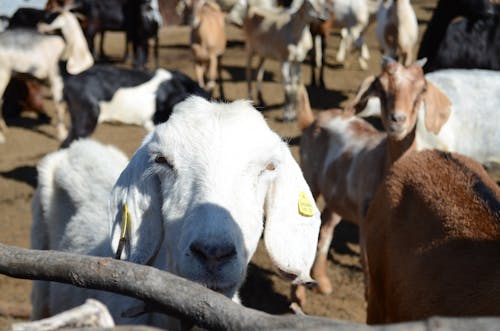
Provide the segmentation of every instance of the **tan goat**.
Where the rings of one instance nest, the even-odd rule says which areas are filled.
[[[410,153],[396,162],[376,193],[361,230],[361,234],[365,255],[365,273],[368,285],[368,307],[367,322],[371,324],[389,323],[428,318],[435,315],[448,316],[469,316],[500,315],[500,189],[488,176],[480,164],[464,156],[434,150]]]
[[[325,201],[325,208],[322,213],[322,222],[316,259],[312,271],[312,277],[317,280],[319,292],[327,294],[333,290],[326,272],[327,257],[335,226],[344,218],[356,224],[361,225],[377,188],[390,166],[404,154],[416,148],[415,139],[415,130],[418,110],[422,101],[426,104],[426,125],[429,130],[439,130],[446,121],[450,111],[450,101],[441,91],[425,80],[421,66],[417,63],[407,67],[392,61],[385,64],[379,77],[369,77],[362,84],[351,110],[331,110],[322,112],[314,122],[305,90],[300,91],[299,126],[304,129],[300,147],[301,167],[315,199],[321,194]],[[373,126],[363,119],[354,116],[354,109],[362,110],[369,97],[375,94],[381,98],[383,123],[387,133],[378,132]],[[305,294],[303,288],[292,289],[292,300],[302,305],[305,301]]]
[[[219,79],[220,97],[224,98],[223,88],[221,78],[221,70],[220,59],[225,51],[227,39],[225,31],[224,14],[217,3],[209,0],[191,0],[187,7],[192,8],[194,18],[193,19],[190,40],[195,62],[195,71],[198,82],[201,87],[206,88],[209,93],[212,94],[216,84],[216,76]],[[208,81],[205,86],[205,76],[208,69]]]

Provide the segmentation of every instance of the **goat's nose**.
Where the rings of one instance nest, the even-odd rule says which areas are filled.
[[[192,243],[189,247],[193,255],[201,261],[211,263],[215,263],[219,264],[228,261],[236,255],[236,247],[232,244],[221,245],[219,244],[209,244],[202,242],[197,241]]]
[[[390,114],[390,118],[391,122],[397,123],[398,124],[403,123],[406,121],[407,117],[405,113],[399,112],[391,112]]]

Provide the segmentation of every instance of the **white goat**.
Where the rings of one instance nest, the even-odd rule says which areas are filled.
[[[60,60],[67,60],[66,68],[69,74],[78,74],[93,65],[93,59],[88,48],[83,33],[75,16],[68,11],[64,11],[50,24],[41,24],[40,29],[45,32],[61,29],[63,36],[41,34],[35,31],[22,29],[6,30],[0,34],[0,79],[0,96],[3,94],[13,72],[29,73],[39,79],[48,79],[57,113],[57,133],[60,140],[64,139],[67,133],[64,123],[63,90],[63,81],[59,71],[58,64]],[[7,128],[0,113],[0,143],[5,141],[4,133]]]
[[[389,57],[396,58],[401,55],[403,64],[408,65],[412,63],[414,58],[414,49],[417,43],[418,37],[418,22],[413,8],[409,0],[389,0],[381,6],[377,16],[377,25],[376,34],[381,49],[384,55]]]
[[[124,206],[128,206],[131,222],[122,256],[126,260],[159,268],[200,283],[237,300],[237,290],[244,280],[247,265],[255,251],[264,226],[262,217],[266,217],[264,239],[270,257],[279,270],[299,283],[310,282],[309,271],[314,259],[320,221],[319,214],[299,167],[282,139],[268,127],[262,115],[245,101],[238,101],[228,104],[211,103],[200,97],[191,97],[177,105],[168,121],[158,126],[144,141],[112,188],[111,183],[124,163],[111,160],[104,148],[89,141],[77,141],[67,149],[47,156],[39,166],[39,182],[33,202],[33,247],[112,257],[118,251]],[[81,303],[87,296],[93,296],[105,303],[118,323],[144,323],[171,328],[174,321],[157,314],[148,314],[133,320],[121,318],[120,313],[140,304],[137,300],[102,292],[88,291],[67,285],[52,283],[40,283],[33,288],[33,318],[39,318],[46,314],[53,314]],[[108,215],[105,210],[109,190],[111,192]]]
[[[360,49],[360,56],[358,60],[361,67],[365,71],[368,67],[369,51],[364,38],[365,32],[369,24],[374,18],[382,3],[382,0],[330,0],[333,14],[334,14],[334,24],[342,27],[341,32],[341,39],[337,53],[336,60],[341,63],[345,62],[346,53],[352,49],[353,44]]]
[[[321,9],[319,5],[315,5],[309,0],[303,0],[301,4],[296,8],[277,11],[250,6],[243,23],[243,27],[245,35],[247,56],[246,75],[249,99],[253,99],[251,76],[252,58],[257,54],[259,58],[257,70],[257,93],[258,101],[263,104],[261,86],[264,72],[263,67],[266,57],[281,62],[281,71],[285,97],[284,114],[283,119],[286,121],[295,119],[296,115],[295,103],[297,90],[300,82],[300,65],[312,47],[312,38],[308,26],[310,22],[319,18],[325,11]]]

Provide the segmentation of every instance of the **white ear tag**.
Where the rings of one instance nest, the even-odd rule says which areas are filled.
[[[306,217],[310,217],[314,216],[314,209],[313,205],[310,201],[306,193],[306,192],[299,192],[298,207],[299,214]]]

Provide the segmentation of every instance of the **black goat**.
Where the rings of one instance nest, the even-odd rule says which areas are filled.
[[[424,67],[425,72],[448,68],[475,68],[500,70],[500,42],[499,9],[494,7],[489,0],[440,0],[423,36],[417,58],[427,58],[427,62]],[[465,18],[456,22],[450,23],[456,18],[461,16]]]
[[[167,120],[176,104],[192,94],[198,95],[208,99],[208,94],[194,81],[180,72],[158,69],[154,72],[146,72],[135,69],[120,68],[108,65],[97,65],[80,74],[72,76],[66,76],[64,83],[64,99],[66,100],[71,118],[71,127],[68,136],[61,147],[67,147],[75,139],[89,136],[95,129],[98,122],[110,121],[141,125],[150,131],[157,124]]]
[[[155,43],[154,48],[155,64],[158,68],[158,31],[161,24],[161,17],[158,10],[158,0],[74,0],[73,10],[85,16],[86,20],[82,27],[91,51],[95,57],[94,38],[97,33],[101,32],[100,51],[100,56],[104,58],[104,31],[126,31],[126,47],[125,58],[128,54],[128,48],[129,42],[132,43],[134,54],[134,67],[143,69],[147,61],[149,49],[148,44],[148,39],[155,38]]]

